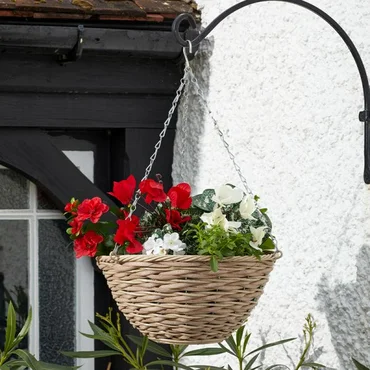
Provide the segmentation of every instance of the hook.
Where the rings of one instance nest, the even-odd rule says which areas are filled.
[[[82,55],[83,49],[84,37],[83,39],[84,30],[84,26],[82,25],[78,25],[77,30],[77,41],[73,48],[67,53],[58,56],[58,60],[61,65],[63,65],[67,63],[76,61],[80,59]]]

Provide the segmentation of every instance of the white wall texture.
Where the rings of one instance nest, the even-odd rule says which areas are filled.
[[[274,226],[274,232],[285,255],[277,264],[265,292],[248,321],[248,327],[254,337],[254,344],[300,335],[305,316],[311,312],[319,324],[315,340],[316,360],[334,369],[352,369],[351,355],[370,365],[370,188],[363,183],[363,125],[358,120],[358,113],[363,107],[362,87],[356,66],[345,44],[329,25],[310,11],[291,4],[270,2],[252,5],[239,11],[222,23],[211,35],[210,41],[192,64],[206,93],[209,106],[235,152],[250,186],[261,198],[261,205],[267,207]],[[191,94],[187,124],[180,112],[173,170],[174,182],[189,181],[196,192],[227,182],[240,183],[212,126],[212,122],[200,107],[198,98]],[[368,0],[312,0],[313,4],[327,12],[347,31],[362,55],[365,64],[370,72],[370,4]],[[291,364],[286,352],[294,359],[299,355],[300,340],[267,352],[263,364],[282,363]],[[219,13],[238,1],[234,0],[199,0],[204,27]],[[221,356],[192,361],[219,365],[234,364],[228,356]]]

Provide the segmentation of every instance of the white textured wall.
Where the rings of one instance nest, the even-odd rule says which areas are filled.
[[[263,206],[268,207],[284,258],[278,262],[263,296],[248,323],[257,344],[262,340],[269,341],[300,335],[306,313],[312,313],[319,324],[315,342],[319,361],[332,368],[344,370],[353,369],[349,356],[354,356],[370,365],[370,188],[363,183],[363,126],[357,118],[363,102],[361,83],[354,61],[342,40],[322,19],[307,10],[291,4],[270,2],[252,5],[239,11],[225,21],[211,34],[210,51],[204,51],[193,64],[208,97],[208,103],[231,143],[251,188],[261,196]],[[189,180],[197,191],[229,181],[240,184],[209,119],[198,105],[198,100],[192,95],[190,101],[191,114],[185,132],[181,117],[175,146],[174,181]],[[368,0],[312,0],[313,4],[327,12],[350,34],[370,72],[370,4]],[[204,27],[219,13],[238,1],[232,0],[200,0]],[[279,362],[290,363],[285,351],[281,348],[267,353],[264,365]],[[293,359],[298,355],[299,345],[299,341],[285,347]],[[229,358],[204,358],[202,362],[225,365]]]

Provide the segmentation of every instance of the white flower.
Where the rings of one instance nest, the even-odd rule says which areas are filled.
[[[252,233],[252,241],[249,242],[250,246],[251,246],[255,249],[262,251],[262,249],[258,247],[262,244],[262,241],[266,233],[266,226],[262,226],[257,228],[251,227],[250,229]]]
[[[163,240],[159,238],[156,238],[152,236],[153,237],[149,237],[147,241],[143,244],[145,251],[146,255],[163,255],[167,254],[166,250],[163,247]]]
[[[225,231],[236,229],[240,227],[242,222],[238,222],[228,221],[226,217],[222,212],[221,208],[216,208],[213,212],[209,213],[205,213],[200,217],[202,221],[206,223],[207,224],[206,228],[209,228],[214,225],[218,225],[222,227]]]
[[[243,219],[254,220],[256,219],[252,216],[256,208],[254,200],[251,195],[243,199],[240,204],[239,209],[241,216]]]
[[[228,185],[224,185],[217,188],[215,190],[215,194],[212,198],[213,201],[222,206],[237,203],[239,203],[242,199],[244,195],[242,190],[236,187],[233,188],[232,186]]]
[[[186,247],[186,244],[181,241],[178,233],[172,233],[170,234],[166,234],[164,235],[163,244],[163,248],[166,250],[171,250],[176,254],[185,254],[179,252],[183,252]]]

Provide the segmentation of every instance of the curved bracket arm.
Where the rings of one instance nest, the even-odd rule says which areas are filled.
[[[334,29],[341,37],[346,44],[355,60],[362,81],[364,100],[364,110],[359,115],[360,122],[364,122],[365,137],[364,138],[365,145],[364,154],[364,180],[366,184],[370,184],[370,89],[367,74],[362,60],[359,53],[354,44],[348,35],[336,21],[323,11],[310,3],[300,0],[272,0],[273,1],[292,3],[307,9],[318,15],[334,28]],[[198,46],[211,32],[215,27],[231,14],[240,9],[246,6],[271,0],[246,0],[231,7],[216,18],[200,33],[191,42],[194,48]],[[184,47],[188,47],[188,42],[182,36],[179,30],[182,23],[187,21],[192,29],[196,29],[197,26],[195,18],[190,14],[181,14],[173,21],[172,30],[178,43]]]

